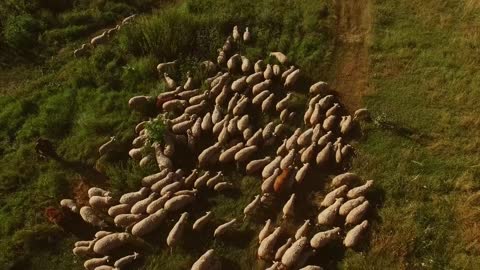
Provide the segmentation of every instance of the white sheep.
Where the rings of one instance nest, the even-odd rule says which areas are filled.
[[[121,24],[124,25],[129,24],[137,15],[135,14],[133,14],[123,19]]]
[[[209,188],[214,188],[216,184],[222,181],[224,175],[223,174],[221,171],[218,171],[217,174],[207,180],[206,185]]]
[[[194,223],[192,229],[195,231],[202,231],[208,223],[209,222],[210,222],[213,217],[213,215],[211,211],[207,211],[205,215],[197,219]]]
[[[153,160],[153,156],[149,154],[145,156],[139,161],[139,166],[141,167],[145,167]]]
[[[105,264],[109,262],[110,258],[109,256],[103,256],[105,257],[97,258],[92,258],[88,260],[85,261],[84,264],[85,269],[89,270],[93,270],[97,267]]]
[[[95,234],[95,239],[99,239],[102,238],[107,235],[112,234],[112,232],[100,230],[99,232],[98,230]]]
[[[194,188],[191,190],[185,190],[187,189],[180,190],[172,194],[175,196],[181,195],[185,195],[196,196],[198,194],[198,190]]]
[[[161,144],[155,143],[152,145],[154,148],[155,158],[158,166],[160,170],[162,170],[166,168],[168,169],[172,169],[173,168],[173,164],[170,158],[169,158],[164,154],[160,145]]]
[[[226,58],[226,53],[222,48],[218,48],[220,49],[217,49],[218,54],[217,59],[217,64],[221,66],[225,64],[226,64],[227,59]],[[208,84],[208,81],[207,82]]]
[[[136,223],[144,218],[144,215],[142,214],[134,214],[128,213],[126,214],[120,214],[115,216],[114,221],[115,225],[121,227],[129,227],[132,225]]]
[[[311,114],[309,121],[310,125],[314,126],[315,125],[321,122],[322,121],[321,117],[322,118],[321,108],[319,104],[317,103],[318,104],[314,104],[313,108],[314,108]]]
[[[94,255],[93,251],[91,246],[77,246],[79,247],[74,247],[72,251],[74,255],[81,257],[89,257]]]
[[[291,217],[293,217],[295,213],[295,205],[294,207],[296,197],[295,193],[293,193],[285,204],[282,209],[283,216],[281,217],[284,219]]]
[[[272,174],[272,175],[266,178],[263,182],[261,186],[261,189],[263,193],[269,193],[274,191],[274,184],[276,179],[278,175],[280,175],[282,171],[281,172],[280,168],[276,168]]]
[[[288,120],[290,115],[290,111],[288,109],[284,109],[280,114],[280,117],[279,117],[282,123],[288,122],[286,121]]]
[[[158,194],[156,193],[151,193],[148,197],[137,202],[133,205],[130,211],[133,214],[141,214],[145,213],[148,206],[149,205],[156,199],[157,199]]]
[[[233,27],[232,36],[235,42],[239,42],[241,39],[242,38],[238,29],[238,26],[236,25]]]
[[[254,67],[254,71],[257,72],[262,72],[262,76],[263,76],[263,72],[265,65],[264,61],[263,60],[259,60],[255,63]]]
[[[316,250],[313,250],[307,247],[302,253],[294,267],[294,269],[299,269],[303,267],[310,258],[311,257],[316,253]]]
[[[169,192],[175,193],[176,192],[182,189],[184,184],[182,180],[181,180],[179,181],[178,181],[168,184],[162,188],[161,192],[160,190],[160,195],[162,195],[162,196]]]
[[[128,265],[130,264],[139,257],[139,253],[135,252],[131,255],[129,255],[122,257],[115,261],[114,266],[115,268],[119,269],[123,269]]]
[[[295,239],[297,240],[308,235],[309,230],[311,225],[310,220],[307,219],[303,224],[303,225],[298,228],[295,234]]]
[[[268,164],[263,168],[262,173],[262,178],[266,178],[272,175],[275,170],[275,169],[279,168],[282,158],[282,156],[277,156]]]
[[[318,154],[316,158],[316,161],[317,165],[325,167],[330,161],[332,156],[333,146],[331,142],[328,142],[325,146]]]
[[[247,146],[236,153],[234,157],[235,161],[242,162],[244,162],[248,160],[258,149],[259,148],[255,145],[250,145],[252,146]]]
[[[288,93],[285,98],[284,98],[277,103],[276,106],[276,111],[279,112],[287,108],[289,103],[293,96],[293,94],[292,93]]]
[[[309,92],[311,95],[326,94],[326,91],[327,93],[329,87],[327,83],[323,81],[319,81],[315,83],[309,88]]]
[[[197,138],[201,136],[202,132],[201,123],[202,125],[202,118],[200,117],[198,117],[193,125],[191,129],[192,131],[192,135]]]
[[[271,52],[270,55],[271,56],[275,57],[278,61],[280,63],[283,65],[286,65],[288,63],[288,59],[286,55],[280,52]]]
[[[85,44],[82,44],[80,48],[74,50],[74,57],[76,57],[77,58],[82,56],[86,54],[85,53],[87,49],[88,44],[84,43]]]
[[[296,152],[296,150],[295,149],[291,149],[285,157],[281,160],[280,164],[280,168],[283,170],[284,170],[293,164],[295,158]]]
[[[306,146],[312,143],[313,132],[313,128],[310,128],[306,130],[301,134],[300,134],[297,140],[297,145],[302,146]]]
[[[249,162],[246,166],[246,173],[248,174],[252,174],[260,170],[261,170],[268,164],[272,161],[272,158],[270,157],[266,157],[262,159],[253,160]]]
[[[338,115],[340,111],[340,107],[339,103],[334,103],[333,106],[328,109],[325,114],[326,117],[333,115]]]
[[[112,267],[114,266],[106,265],[100,265],[102,266],[98,266],[93,270],[117,270],[119,269]]]
[[[275,256],[274,258],[276,261],[280,261],[286,251],[293,243],[293,238],[288,238],[286,242],[280,247],[278,249],[275,254]]]
[[[231,90],[235,92],[240,92],[244,90],[247,85],[246,80],[246,76],[243,76],[233,81],[231,85]]]
[[[141,237],[148,234],[160,226],[166,218],[167,217],[167,213],[163,208],[158,210],[155,213],[151,214],[138,222],[132,227],[132,235],[139,237]]]
[[[202,187],[205,186],[209,178],[212,176],[210,171],[206,171],[203,175],[197,178],[194,183],[194,187],[197,189]]]
[[[260,82],[256,84],[252,87],[252,94],[255,96],[262,92],[262,91],[266,90],[270,87],[272,86],[272,80],[268,79],[266,81]]]
[[[227,130],[229,134],[234,135],[238,132],[238,128],[237,125],[239,118],[239,116],[236,116],[229,120],[227,127]]]
[[[251,138],[248,139],[245,145],[248,146],[260,145],[263,140],[263,130],[264,129],[260,128],[253,134]]]
[[[149,96],[136,96],[129,99],[128,104],[130,109],[141,112],[142,111],[148,106],[148,104],[152,102],[156,98]]]
[[[220,154],[219,161],[222,163],[227,163],[233,161],[234,159],[235,154],[244,147],[244,143],[242,142],[240,142],[236,144],[227,149]]]
[[[305,178],[306,174],[307,174],[310,167],[310,164],[308,163],[304,163],[302,167],[299,169],[295,175],[295,179],[297,183],[302,183]]]
[[[339,198],[345,196],[348,190],[348,186],[347,185],[343,185],[333,190],[327,194],[321,203],[321,206],[326,207],[330,206],[331,205]]]
[[[241,69],[243,73],[247,74],[251,71],[252,67],[251,61],[246,57],[245,56],[241,56],[242,62]]]
[[[212,131],[213,135],[218,136],[222,130],[226,122],[227,124],[231,117],[228,113],[225,117],[213,126]]]
[[[189,111],[185,111],[185,113],[192,114],[188,112],[190,111],[195,111],[196,113],[202,109],[202,107],[201,106],[192,107],[193,105],[198,105],[203,101],[211,97],[210,96],[211,92],[206,91],[204,92],[199,94],[191,97],[188,100],[189,105],[191,105],[188,110]],[[222,88],[220,87],[219,89],[221,90]],[[190,108],[191,106],[192,108]]]
[[[332,187],[336,187],[344,185],[352,185],[353,183],[361,181],[361,179],[357,174],[350,172],[345,172],[347,173],[340,174],[336,176],[332,179],[331,185]]]
[[[291,136],[287,139],[286,143],[286,147],[289,151],[295,148],[297,140],[301,133],[301,129],[299,128],[297,128]]]
[[[353,119],[356,121],[363,120],[367,120],[371,117],[369,112],[368,109],[364,108],[359,108],[361,109],[357,109],[354,113],[354,115]]]
[[[269,267],[264,270],[279,270],[281,267],[281,263],[277,261],[274,261],[272,265]]]
[[[180,217],[176,224],[173,227],[169,233],[166,240],[167,245],[171,248],[177,245],[183,236],[187,225],[189,214],[185,211]]]
[[[284,87],[288,89],[289,88],[293,87],[293,86],[299,78],[300,76],[300,69],[297,69],[291,73],[287,76],[285,80]]]
[[[274,130],[274,131],[273,135],[277,137],[279,137],[283,135],[286,130],[286,128],[285,124],[282,123],[278,123]]]
[[[361,196],[354,199],[351,199],[347,201],[343,204],[342,205],[339,210],[339,214],[342,216],[346,216],[351,210],[360,205],[365,201],[365,197],[363,196]]]
[[[88,223],[95,226],[102,227],[106,227],[107,225],[105,221],[100,217],[97,214],[93,208],[89,206],[84,206],[80,209],[79,213],[83,220]]]
[[[301,257],[301,256],[308,245],[308,242],[307,237],[301,237],[301,238],[297,240],[287,249],[282,257],[281,261],[283,266],[288,269],[289,269],[295,266]]]
[[[170,77],[168,73],[164,72],[163,75],[163,77],[165,81],[167,88],[168,89],[175,89],[177,87],[177,83]]]
[[[116,249],[129,243],[131,243],[132,239],[132,235],[128,233],[112,233],[101,238],[94,244],[93,249],[94,252],[101,255],[107,255]]]
[[[264,127],[262,132],[262,136],[264,140],[268,139],[272,136],[273,136],[275,125],[273,121],[271,121]]]
[[[107,196],[109,197],[99,196],[91,196],[89,200],[89,205],[94,208],[99,210],[107,208],[111,206],[115,203],[115,199],[114,201],[113,197]]]
[[[63,207],[70,209],[72,212],[77,213],[79,212],[79,209],[76,203],[71,199],[63,199],[60,201],[60,205]]]
[[[268,219],[265,224],[261,231],[260,232],[258,236],[259,240],[259,244],[260,243],[269,235],[274,231],[274,227],[273,227],[271,219]]]
[[[267,64],[266,68],[263,74],[265,79],[267,80],[272,79],[274,74],[273,75],[273,70],[272,65],[268,64]]]
[[[281,78],[283,82],[285,81],[288,76],[289,75],[294,71],[295,71],[296,68],[293,65],[289,67],[290,68],[286,70],[282,73]]]
[[[262,240],[257,251],[257,256],[265,260],[270,259],[273,255],[274,250],[275,246],[279,239],[281,235],[282,230],[281,227],[277,227],[273,232],[264,239]]]
[[[198,114],[198,115],[203,113],[208,109],[208,105],[206,101],[205,100],[201,100],[201,102],[190,106],[185,109],[185,113],[192,114]],[[206,96],[206,95],[207,94],[203,95]],[[203,98],[205,98],[204,96]]]
[[[148,214],[152,214],[163,208],[167,200],[168,201],[173,195],[173,193],[172,192],[168,192],[159,198],[151,202],[147,207],[146,211]]]
[[[198,162],[199,166],[204,166],[208,164],[212,156],[213,156],[217,154],[221,151],[221,148],[218,143],[215,144],[209,147],[202,151],[198,157]]]
[[[331,205],[325,209],[321,212],[319,214],[317,217],[317,223],[320,225],[332,225],[335,221],[337,217],[339,208],[343,202],[343,198],[339,198]]]
[[[246,44],[247,43],[251,40],[251,34],[249,30],[249,27],[247,27],[246,26],[245,31],[243,34],[243,40]]]
[[[99,35],[94,37],[90,40],[90,44],[95,48],[97,46],[106,42],[108,38],[107,33],[107,31],[104,31],[103,33]]]
[[[201,70],[202,70],[208,74],[210,74],[214,73],[217,69],[217,67],[215,63],[211,61],[207,60],[200,63],[200,65]]]
[[[252,87],[263,81],[264,78],[263,73],[262,71],[258,71],[260,72],[256,72],[250,75],[246,78],[246,83],[251,87]]]
[[[167,174],[167,176],[153,184],[151,187],[151,190],[155,192],[160,193],[163,188],[168,185],[175,181],[177,177],[174,172],[171,172]]]
[[[323,136],[319,138],[317,144],[319,147],[323,147],[327,145],[327,143],[332,141],[334,137],[332,131],[328,131],[328,132],[323,135]]]
[[[368,226],[368,221],[366,220],[361,223],[357,225],[349,231],[347,233],[345,238],[343,242],[344,246],[348,248],[357,245],[358,243]]]
[[[323,268],[319,266],[313,265],[308,265],[304,267],[299,270],[323,270]]]
[[[237,221],[236,218],[235,218],[230,221],[220,225],[215,229],[214,234],[214,238],[220,237],[224,235],[230,230],[232,229],[236,222]]]
[[[242,115],[244,114],[247,107],[250,102],[250,99],[247,97],[242,98],[244,99],[239,100],[239,101],[233,109],[233,115],[238,116]]]
[[[88,194],[89,198],[93,197],[94,196],[110,196],[111,194],[111,192],[105,190],[98,187],[92,187],[88,190]]]
[[[195,200],[195,197],[190,195],[180,195],[173,197],[166,202],[164,206],[165,210],[173,212],[173,211],[177,211],[182,209],[186,206],[191,203]]]
[[[242,133],[242,135],[244,139],[244,140],[248,140],[252,137],[254,133],[253,131],[253,127],[250,125],[249,127],[245,129]]]
[[[320,99],[319,99],[317,103],[320,105],[323,110],[326,110],[332,106],[335,100],[335,97],[332,95],[327,95]]]
[[[203,116],[201,124],[202,131],[206,132],[207,131],[211,131],[213,127],[212,116],[210,112],[208,112]]]
[[[238,70],[238,69],[241,64],[241,58],[239,54],[234,54],[232,57],[231,56],[227,62],[227,67],[229,71],[230,72],[234,72],[232,71]]]
[[[226,182],[220,182],[218,183],[214,186],[214,190],[218,192],[221,192],[226,190],[231,189],[234,187],[232,183]]]
[[[135,192],[126,193],[120,197],[119,202],[123,204],[127,204],[132,205],[148,196],[150,192],[148,188],[144,187],[141,188],[141,189]]]
[[[370,206],[368,201],[366,200],[361,204],[350,211],[347,215],[345,219],[345,223],[346,225],[353,224],[357,224],[361,221],[362,221]]]
[[[253,201],[248,204],[244,209],[243,211],[244,215],[244,220],[246,219],[247,215],[251,215],[261,204],[260,199],[260,195],[256,195],[253,200]]]
[[[250,124],[250,119],[248,114],[247,114],[243,116],[237,121],[237,127],[240,132],[242,132],[246,129],[247,129]]]
[[[317,233],[311,238],[310,243],[311,247],[315,249],[318,249],[323,247],[330,243],[330,242],[338,237],[341,230],[339,227],[335,227],[335,228]]]
[[[272,108],[275,96],[272,92],[262,103],[261,108],[264,113],[268,111]]]
[[[191,270],[219,270],[221,269],[221,265],[217,258],[215,257],[213,248],[211,249],[206,252],[192,265]]]
[[[268,90],[263,90],[263,91],[256,95],[252,100],[252,104],[256,105],[257,106],[261,106],[261,105],[266,98],[268,98],[268,96],[272,93]]]
[[[81,241],[77,241],[74,243],[74,247],[87,246],[89,246],[92,242],[92,240],[79,240]]]
[[[109,216],[114,217],[118,216],[117,215],[130,213],[130,210],[132,206],[129,204],[120,204],[112,206],[108,209],[108,212]]]
[[[196,88],[198,89],[186,90],[182,91],[176,94],[177,97],[181,99],[188,100],[193,97],[199,95],[203,93],[202,89]]]
[[[316,147],[316,142],[314,141],[301,153],[300,159],[302,163],[307,164],[314,158]]]
[[[304,121],[305,125],[310,125],[310,120],[313,113],[315,109],[315,104],[310,104],[305,112],[304,117]]]
[[[367,180],[366,183],[360,186],[353,188],[347,192],[347,197],[351,199],[353,198],[356,198],[365,194],[373,185],[374,181],[372,180]]]
[[[274,76],[280,76],[281,74],[281,68],[278,64],[274,64],[273,67],[272,66]]]

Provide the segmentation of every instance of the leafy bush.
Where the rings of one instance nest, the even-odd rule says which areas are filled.
[[[8,18],[4,27],[3,32],[3,36],[7,44],[18,49],[22,49],[23,50],[31,48],[37,45],[37,38],[38,32],[41,28],[41,23],[36,20],[30,15],[25,14],[23,15],[13,16]]]
[[[147,129],[149,136],[150,143],[158,142],[161,143],[163,142],[166,129],[165,122],[164,124],[163,119],[157,119],[147,123],[145,128]]]

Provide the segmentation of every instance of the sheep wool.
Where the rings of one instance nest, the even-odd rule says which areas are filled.
[[[351,198],[356,198],[365,194],[373,185],[374,181],[372,180],[367,180],[365,184],[351,189],[351,190],[348,191],[347,196],[348,198],[353,199]]]
[[[252,87],[257,84],[261,82],[264,78],[263,76],[263,72],[261,71],[260,71],[252,74],[247,77],[246,82],[250,87]]]
[[[100,265],[102,266],[98,266],[93,270],[118,270],[112,266],[108,265]]]
[[[278,61],[280,63],[283,65],[287,64],[288,63],[288,59],[286,55],[280,52],[271,52],[270,55],[271,56],[275,57]]]
[[[317,219],[317,223],[320,225],[332,225],[335,221],[337,217],[338,213],[338,211],[343,201],[343,198],[341,198],[336,200],[333,204],[328,207],[318,214]]]
[[[130,243],[132,239],[132,235],[128,233],[113,233],[111,234],[104,236],[106,237],[101,238],[95,243],[93,247],[93,251],[98,254],[104,255],[108,255],[110,253],[114,250],[126,244]]]
[[[191,270],[219,270],[221,269],[221,265],[217,258],[215,257],[213,248],[211,249],[206,252],[192,265]]]
[[[115,225],[119,226],[120,227],[128,227],[137,222],[141,220],[144,216],[145,215],[139,214],[132,214],[128,213],[126,214],[120,214],[116,216],[115,215],[114,221]]]
[[[156,212],[143,219],[137,223],[132,227],[132,235],[139,237],[143,236],[151,232],[157,228],[161,225],[165,219],[167,215],[166,211],[163,209],[161,209]]]
[[[132,206],[131,211],[132,214],[141,214],[145,213],[148,206],[151,203],[157,198],[158,194],[156,193],[151,193],[148,197],[144,199],[139,201]]]
[[[109,207],[116,201],[111,197],[95,196],[91,196],[89,200],[89,205],[94,208],[97,209],[104,209]]]
[[[343,243],[347,248],[352,247],[353,247],[358,244],[358,243],[365,231],[368,227],[368,222],[369,221],[365,220],[363,222],[357,225],[349,231],[348,231],[344,240]]]
[[[60,205],[63,207],[70,209],[72,212],[77,213],[78,213],[79,210],[78,207],[74,201],[70,199],[63,199],[60,201]]]
[[[310,243],[311,247],[315,249],[321,248],[325,246],[333,240],[338,237],[341,230],[338,226],[334,228],[326,231],[320,232],[316,234],[311,238]]]
[[[234,159],[239,162],[244,162],[248,160],[258,149],[259,148],[255,145],[250,145],[252,146],[248,146],[240,150],[235,154]]]
[[[165,210],[173,212],[173,211],[177,211],[182,209],[186,206],[191,203],[195,200],[195,197],[190,195],[179,195],[170,199],[165,203],[164,208]]]
[[[302,237],[307,236],[308,232],[310,228],[310,220],[305,220],[304,224],[296,231],[295,236],[296,241]]]
[[[268,219],[265,224],[264,226],[260,232],[258,237],[259,239],[259,243],[260,243],[269,235],[274,231],[274,227],[273,227],[271,219]]]
[[[335,203],[336,199],[344,196],[348,190],[348,186],[347,185],[343,185],[343,186],[337,188],[327,194],[321,204],[321,206],[327,207]]]
[[[294,213],[295,193],[291,195],[289,199],[285,204],[282,209],[283,215],[284,220],[285,218],[294,216]]]
[[[221,181],[223,177],[223,174],[220,170],[216,175],[207,180],[206,185],[209,188],[214,188],[214,187],[217,183],[221,182]]]
[[[180,217],[176,224],[174,226],[169,233],[166,240],[168,247],[172,247],[178,244],[178,243],[181,239],[184,233],[188,220],[189,214],[185,211]]]
[[[84,262],[84,266],[86,270],[93,270],[97,267],[105,264],[108,263],[108,262],[110,258],[109,256],[103,256],[105,257],[97,258],[92,258]]]
[[[297,80],[299,79],[300,75],[300,69],[296,69],[296,70],[292,72],[286,77],[284,85],[285,88],[289,88],[293,87]]]
[[[105,190],[98,187],[93,187],[88,190],[88,194],[89,198],[93,197],[94,196],[110,196],[111,194],[111,192]]]
[[[345,223],[346,225],[351,224],[357,224],[361,221],[362,221],[369,208],[369,203],[368,201],[364,201],[363,203],[351,210],[348,214],[345,219]]]
[[[323,268],[319,266],[313,265],[308,265],[304,267],[299,270],[323,270]]]
[[[234,187],[232,183],[226,182],[220,182],[216,184],[214,188],[215,191],[220,192],[230,189],[234,189],[232,188]]]
[[[237,222],[236,218],[235,218],[230,221],[218,226],[215,230],[214,233],[214,238],[215,238],[219,237],[227,233],[228,231],[232,229],[235,224],[236,220]]]
[[[277,227],[271,234],[261,241],[259,248],[258,247],[257,253],[258,257],[266,260],[271,258],[273,254],[274,250],[274,248],[280,237],[282,231],[281,227]]]
[[[211,220],[213,217],[213,215],[211,211],[207,211],[205,215],[199,218],[194,222],[193,227],[192,227],[194,231],[202,231]]]
[[[150,193],[148,188],[144,187],[139,190],[139,191],[127,193],[121,196],[119,202],[123,204],[128,204],[132,205],[141,200],[145,198]]]
[[[258,208],[261,202],[260,201],[260,197],[261,196],[257,195],[253,198],[255,199],[247,205],[244,209],[243,213],[244,213],[246,219],[246,216],[252,214],[255,209]]]
[[[108,215],[112,217],[116,217],[116,216],[121,214],[125,214],[129,213],[132,206],[128,204],[120,204],[112,206],[108,209]]]
[[[229,148],[220,154],[219,161],[222,163],[228,163],[233,161],[234,159],[235,154],[244,147],[244,143],[242,142],[240,142]]]
[[[284,266],[288,269],[294,267],[297,263],[306,247],[307,247],[308,243],[307,237],[302,237],[294,242],[285,252],[283,256],[281,261],[283,266]]]
[[[100,227],[104,227],[107,226],[106,222],[101,218],[100,218],[92,207],[88,206],[84,206],[79,210],[80,215],[84,221],[92,225]]]
[[[331,186],[334,187],[338,187],[344,185],[351,185],[355,182],[357,182],[361,181],[361,179],[357,174],[349,172],[347,172],[336,176],[332,179]]]
[[[266,157],[262,159],[253,160],[249,162],[246,166],[246,173],[248,174],[252,174],[262,169],[273,160],[272,159],[271,157]]]
[[[285,244],[278,248],[277,252],[275,254],[275,258],[273,258],[277,261],[280,261],[287,249],[291,246],[293,242],[293,238],[288,238]]]
[[[128,265],[130,264],[139,257],[139,253],[135,252],[131,255],[128,255],[118,259],[118,260],[115,261],[114,266],[115,268],[119,269],[123,269]]]
[[[343,204],[342,205],[339,210],[339,214],[342,216],[346,216],[351,210],[360,205],[365,201],[365,197],[363,196],[361,196],[354,199],[351,199],[347,201]]]

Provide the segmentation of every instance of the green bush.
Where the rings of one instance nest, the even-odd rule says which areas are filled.
[[[13,16],[8,18],[4,27],[3,32],[3,36],[6,43],[11,46],[22,50],[31,48],[37,46],[37,39],[38,33],[41,28],[41,23],[33,18],[32,16],[25,14],[23,15]]]

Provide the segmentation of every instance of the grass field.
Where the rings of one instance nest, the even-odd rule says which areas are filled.
[[[59,154],[67,160],[106,171],[110,181],[100,184],[120,193],[138,188],[140,178],[150,172],[153,168],[141,169],[128,159],[127,153],[139,115],[129,112],[126,101],[137,94],[157,94],[163,89],[154,68],[157,63],[180,58],[180,70],[173,76],[178,80],[193,63],[213,57],[234,24],[249,26],[255,36],[254,46],[240,49],[248,56],[258,58],[273,50],[283,50],[304,70],[308,78],[335,80],[334,68],[340,54],[335,54],[336,15],[334,1],[246,1],[208,0],[184,1],[152,11],[152,1],[74,1],[74,5],[57,10],[42,6],[48,1],[17,1],[12,12],[12,0],[0,5],[2,41],[0,58],[0,269],[81,269],[81,262],[70,252],[75,239],[46,221],[43,211],[46,207],[57,205],[61,198],[72,197],[79,183],[98,184],[98,179],[64,167],[54,161],[39,161],[32,150],[38,135],[52,139]],[[370,2],[372,21],[368,50],[368,89],[360,102],[370,109],[377,122],[363,126],[363,137],[355,144],[358,154],[352,169],[365,177],[376,179],[375,200],[377,207],[367,245],[359,251],[348,250],[327,266],[333,269],[476,269],[480,263],[480,192],[480,110],[478,106],[480,99],[480,1],[386,0]],[[136,23],[126,28],[112,41],[96,49],[87,58],[73,59],[72,50],[100,30],[132,12],[146,12]],[[145,262],[145,269],[186,269],[202,251],[188,248],[196,242],[191,240],[172,255],[164,247],[155,247]],[[255,259],[255,245],[247,240],[233,246],[203,238],[202,245],[215,247],[229,264],[230,269],[260,269]],[[215,213],[225,219],[238,214],[258,188],[258,180],[248,177],[242,180],[242,197],[235,199],[219,195],[207,203],[216,205]],[[98,160],[97,147],[114,134],[121,142],[118,151]],[[253,222],[241,227],[242,236],[250,236],[258,230],[258,224]],[[159,232],[159,239],[165,239],[165,232]],[[17,47],[31,42],[36,46]],[[4,14],[17,14],[18,18]]]

